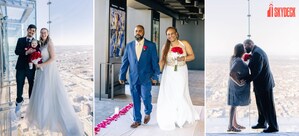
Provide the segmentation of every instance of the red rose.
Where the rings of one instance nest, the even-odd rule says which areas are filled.
[[[180,54],[183,54],[183,49],[180,47],[173,47],[171,50],[172,52]]]
[[[243,56],[243,60],[246,61],[250,59],[251,58],[251,54],[247,53],[246,52]]]
[[[145,50],[149,47],[145,45],[144,45],[143,48],[143,50]]]

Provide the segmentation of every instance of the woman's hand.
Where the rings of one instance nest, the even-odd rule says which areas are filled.
[[[184,56],[180,57],[178,57],[177,60],[180,61],[185,61],[186,57]]]
[[[35,64],[35,67],[38,69],[42,68],[43,65],[41,64]]]
[[[244,86],[246,83],[246,81],[242,79],[241,81],[240,79],[240,83],[237,85],[241,86]]]
[[[234,83],[235,82],[238,86],[244,86],[246,84],[246,80],[243,79],[239,80],[238,77],[238,73],[236,72],[231,71],[230,73],[230,77]]]

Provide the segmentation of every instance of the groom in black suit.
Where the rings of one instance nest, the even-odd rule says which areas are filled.
[[[279,131],[276,117],[276,113],[274,104],[273,99],[273,89],[275,85],[273,77],[271,72],[269,63],[268,58],[266,54],[262,49],[255,45],[253,41],[249,39],[248,39],[244,41],[244,45],[247,53],[251,52],[252,56],[248,65],[251,71],[251,75],[250,76],[247,80],[248,82],[253,81],[254,91],[256,99],[256,102],[258,110],[258,123],[256,126],[252,126],[252,129],[266,128],[266,124],[270,125],[269,126],[268,128],[262,131],[266,133],[277,132]]]
[[[18,58],[16,66],[16,76],[17,90],[16,107],[15,112],[17,113],[20,111],[22,103],[23,103],[23,96],[22,98],[23,93],[23,89],[25,81],[26,76],[29,84],[29,91],[28,89],[29,94],[29,98],[30,98],[34,81],[35,71],[35,67],[32,68],[34,69],[29,69],[28,58],[30,54],[36,51],[36,50],[31,48],[26,51],[25,48],[28,48],[31,44],[31,42],[36,31],[36,26],[32,24],[30,24],[27,29],[27,33],[26,37],[22,37],[18,39],[17,44],[15,50],[15,54],[18,55]]]

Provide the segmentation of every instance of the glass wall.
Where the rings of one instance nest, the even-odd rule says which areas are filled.
[[[20,1],[10,0],[12,1],[6,1],[6,3],[1,3],[0,11],[1,23],[0,21],[1,33],[0,35],[1,37],[0,43],[1,65],[0,67],[1,73],[0,110],[0,129],[1,135],[12,135],[17,134],[17,129],[14,124],[11,120],[9,112],[14,110],[14,103],[16,96],[15,68],[17,57],[14,52],[18,38],[26,35],[26,29],[29,24],[36,24],[36,8],[35,1],[30,0]],[[25,85],[24,94],[27,94],[27,85]],[[24,95],[24,99],[28,99],[28,95]]]
[[[59,70],[59,74],[62,79],[71,102],[84,127],[85,135],[92,135],[92,119],[93,107],[92,103],[93,99],[93,30],[93,1],[67,0],[62,1],[58,0],[41,0],[37,1],[33,0],[9,0],[5,2],[1,2],[0,16],[1,20],[1,30],[0,51],[1,55],[0,68],[1,72],[0,109],[0,135],[32,135],[39,134],[39,131],[29,129],[23,120],[17,121],[13,121],[10,113],[14,112],[16,95],[15,68],[17,57],[14,52],[18,38],[26,36],[27,32],[27,28],[29,24],[35,24],[37,27],[35,38],[39,40],[40,32],[41,28],[49,28],[50,36],[54,44],[54,48],[56,56],[56,60]],[[26,80],[23,93],[24,101],[22,111],[25,111],[29,101],[28,96],[28,85]]]
[[[55,49],[57,64],[59,68],[60,75],[64,83],[70,99],[74,106],[75,110],[84,126],[85,134],[90,136],[92,135],[93,107],[93,43],[94,45],[93,36],[93,1],[71,0],[47,0],[41,3],[40,7],[49,7],[45,9],[40,9],[44,11],[39,13],[38,20],[44,20],[42,21],[38,21],[38,29],[45,27],[49,29],[51,37],[53,41]]]

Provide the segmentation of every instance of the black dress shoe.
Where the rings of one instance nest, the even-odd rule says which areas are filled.
[[[253,129],[263,129],[267,127],[265,125],[257,124],[257,125],[250,127]]]
[[[269,133],[278,132],[278,130],[273,128],[268,128],[262,131],[265,133]]]

